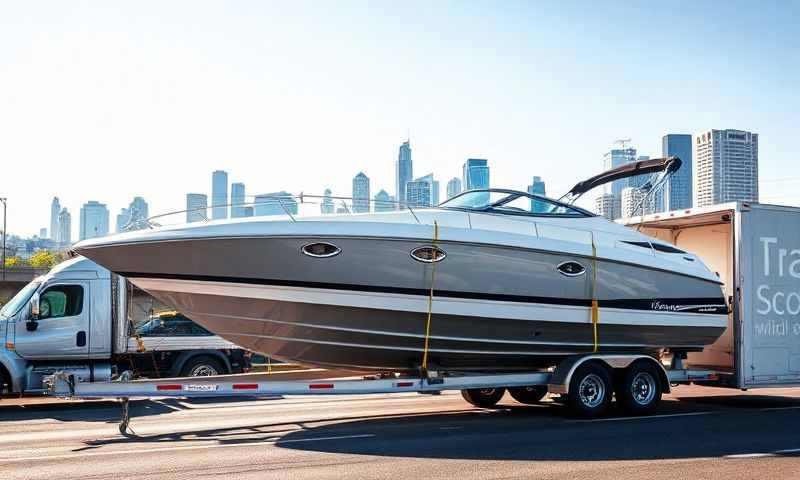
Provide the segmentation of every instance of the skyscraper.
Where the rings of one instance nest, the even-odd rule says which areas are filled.
[[[529,193],[541,196],[546,196],[546,186],[544,181],[538,176],[534,176],[533,179],[532,184],[528,186],[527,191]],[[548,208],[547,204],[540,202],[534,202],[532,199],[530,202],[530,211],[533,213],[542,213]]]
[[[228,218],[228,174],[224,171],[218,170],[213,172],[212,177],[212,219],[223,219]]]
[[[320,206],[321,214],[334,214],[334,203],[332,199],[332,193],[330,189],[325,189],[323,199]]]
[[[121,208],[120,213],[116,217],[116,232],[119,233],[124,232],[129,224],[131,218],[129,209],[125,208]]]
[[[194,193],[190,193],[186,195],[186,222],[189,223],[207,220],[208,199],[206,194]]]
[[[254,216],[285,215],[290,214],[294,215],[298,213],[298,206],[297,201],[293,198],[291,194],[285,191],[270,193],[255,196],[254,203]]]
[[[374,197],[374,211],[377,212],[391,211],[395,210],[395,205],[393,201],[391,196],[385,190],[381,189]]]
[[[410,140],[406,140],[399,148],[398,160],[396,166],[396,198],[402,201],[406,198],[406,184],[412,180],[413,176],[413,167]]]
[[[621,193],[621,218],[627,218],[645,214],[651,212],[647,212],[642,203],[645,193],[639,187],[625,187]]]
[[[406,204],[412,207],[426,207],[431,205],[431,186],[429,182],[421,180],[417,180],[406,183]]]
[[[244,204],[246,200],[245,187],[244,183],[231,183],[231,218],[240,218],[246,216]]]
[[[359,172],[352,180],[352,187],[353,209],[353,213],[366,213],[370,212],[370,180],[363,172]]]
[[[105,205],[96,201],[89,201],[83,205],[80,211],[80,240],[105,236],[109,234],[109,212]]]
[[[60,231],[59,226],[59,216],[61,212],[61,208],[60,203],[58,197],[54,197],[51,204],[50,232],[50,238],[58,243],[60,241],[58,235]]]
[[[47,228],[40,228],[39,234],[39,238],[42,239],[48,238],[47,232]]]
[[[627,163],[636,161],[637,155],[637,150],[634,148],[625,148],[623,149],[612,149],[604,155],[604,169],[607,170],[619,167]],[[637,182],[631,178],[627,178],[625,179],[616,180],[611,183],[611,193],[619,197],[620,197],[623,188],[632,185],[630,181]]]
[[[129,219],[128,230],[139,230],[147,227],[146,221],[149,216],[149,207],[146,201],[142,197],[136,196],[129,205],[128,210]]]
[[[432,173],[431,173],[422,177],[415,179],[414,182],[423,182],[428,184],[429,192],[426,196],[428,200],[427,205],[439,205],[439,182],[435,180]],[[407,191],[407,197],[406,201],[409,203],[413,203],[416,205],[423,205],[417,202],[419,199],[419,193],[414,194],[415,199],[413,202]]]
[[[462,184],[461,179],[457,178],[458,177],[454,177],[448,181],[447,186],[447,200],[461,193],[462,189]]]
[[[595,210],[597,214],[610,220],[614,220],[620,217],[621,204],[620,197],[610,193],[604,193],[595,199]]]
[[[464,190],[484,189],[489,187],[490,183],[490,179],[488,163],[487,159],[468,159],[463,166],[463,180]]]
[[[71,245],[71,215],[66,208],[62,208],[58,216],[58,244],[63,245]]]
[[[669,178],[663,189],[663,208],[667,211],[692,208],[692,173],[693,169],[692,152],[692,136],[688,134],[667,134],[662,137],[662,157],[676,156],[680,158],[682,162],[681,168]]]
[[[694,192],[694,207],[701,207],[721,203],[737,201],[758,201],[758,134],[750,132],[730,129],[718,130],[713,129],[696,135],[694,143],[694,160],[696,165],[693,188]]]

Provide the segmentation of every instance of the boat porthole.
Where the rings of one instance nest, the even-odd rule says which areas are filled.
[[[577,262],[573,261],[568,261],[560,264],[556,267],[559,272],[564,275],[572,277],[582,275],[586,271],[584,266]]]
[[[435,246],[422,246],[416,248],[410,252],[410,256],[416,260],[425,263],[434,263],[443,260],[446,256],[446,252]]]
[[[308,256],[316,258],[327,258],[335,256],[341,252],[340,248],[332,244],[323,242],[317,242],[305,245],[301,249],[302,253]]]

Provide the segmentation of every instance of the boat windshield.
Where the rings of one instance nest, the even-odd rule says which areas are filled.
[[[452,198],[443,203],[438,207],[493,213],[520,215],[547,216],[586,217],[594,215],[580,208],[568,205],[540,196],[511,190],[487,189],[485,190],[470,190]]]

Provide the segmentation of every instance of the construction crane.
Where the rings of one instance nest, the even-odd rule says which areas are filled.
[[[628,146],[632,140],[629,138],[625,139],[617,139],[612,143],[620,145],[620,148],[624,150],[628,148]]]

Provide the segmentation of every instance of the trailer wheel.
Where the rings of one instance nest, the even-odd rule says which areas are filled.
[[[652,413],[657,407],[662,395],[662,387],[660,381],[660,373],[655,365],[648,362],[640,361],[634,363],[624,370],[624,374],[619,384],[616,394],[618,402],[627,413],[634,415],[643,415]]]
[[[577,416],[584,417],[597,417],[603,415],[608,409],[612,400],[613,392],[610,371],[602,365],[596,362],[589,362],[580,366],[572,375],[570,382],[567,403],[572,413]]]
[[[509,388],[508,390],[511,397],[518,402],[524,404],[537,404],[543,399],[548,392],[547,386],[543,385],[533,385],[535,386],[517,387]]]
[[[505,392],[505,388],[487,388],[483,389],[469,389],[461,390],[462,397],[469,403],[475,406],[483,408],[490,408],[496,405],[503,396]]]
[[[227,373],[227,372],[223,365],[217,360],[208,356],[198,356],[188,360],[181,370],[181,377],[188,377],[213,376]]]

